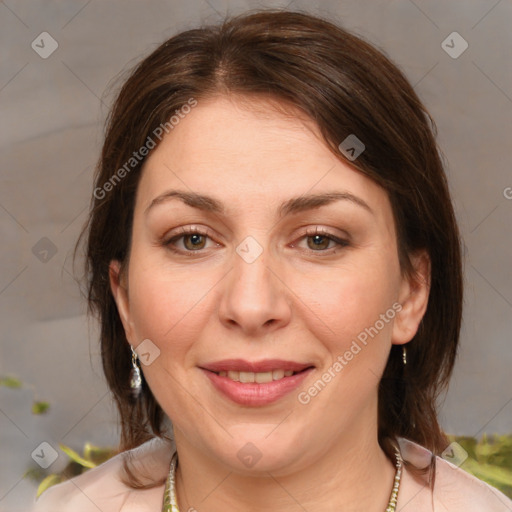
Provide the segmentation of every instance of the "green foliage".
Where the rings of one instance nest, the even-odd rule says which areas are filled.
[[[86,458],[85,453],[85,448],[84,451],[84,457],[81,456],[76,452],[70,448],[62,444],[59,444],[60,449],[67,454],[70,459],[76,463],[77,463],[85,468],[93,468],[97,466],[97,464]]]
[[[460,436],[449,436],[450,441],[456,441],[468,454],[468,458],[462,463],[460,467],[470,473],[500,490],[509,497],[512,497],[512,435],[496,435],[488,436],[484,434],[480,441],[470,437]]]
[[[0,386],[2,386],[13,389],[15,388],[19,388],[23,387],[21,382],[18,378],[11,376],[7,376],[3,377],[0,377]]]
[[[19,389],[23,387],[22,381],[16,377],[12,376],[0,376],[0,386],[12,389]],[[32,404],[31,409],[32,414],[37,415],[43,414],[47,412],[50,406],[49,402],[43,401],[33,400]],[[34,392],[34,386],[25,386],[30,389]]]
[[[37,415],[46,413],[50,406],[49,402],[43,401],[34,401],[32,405],[32,406],[31,410],[33,414]]]
[[[106,447],[99,447],[87,442],[84,447],[82,456],[66,445],[59,444],[60,449],[67,455],[70,460],[64,470],[59,473],[54,473],[42,476],[42,481],[40,471],[32,472],[27,472],[27,476],[40,480],[39,486],[37,492],[37,497],[50,487],[82,473],[89,469],[93,468],[109,459],[118,453],[114,448]]]
[[[38,497],[46,490],[50,487],[61,482],[62,481],[62,477],[60,475],[56,474],[51,474],[47,476],[43,478],[43,479],[40,483],[37,492],[37,497]]]

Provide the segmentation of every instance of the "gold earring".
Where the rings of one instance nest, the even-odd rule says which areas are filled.
[[[407,351],[405,345],[403,345],[402,348],[402,353],[403,365],[405,366],[407,363]]]

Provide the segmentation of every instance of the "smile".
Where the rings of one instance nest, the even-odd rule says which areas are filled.
[[[249,362],[242,360],[226,360],[208,364],[200,367],[216,391],[223,397],[240,405],[249,406],[262,406],[270,404],[279,400],[298,388],[314,369],[314,365],[280,360],[267,360],[259,362]]]

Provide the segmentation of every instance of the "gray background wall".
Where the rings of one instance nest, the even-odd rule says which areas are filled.
[[[0,225],[2,247],[0,265],[0,375],[12,374],[22,379],[24,388],[16,390],[0,388],[0,510],[24,510],[36,487],[22,474],[35,464],[30,454],[43,440],[56,448],[60,441],[79,450],[85,441],[115,444],[117,433],[113,408],[100,371],[94,322],[88,325],[82,300],[72,277],[70,253],[88,208],[93,168],[101,145],[102,124],[112,95],[104,95],[111,80],[174,33],[194,26],[200,21],[217,21],[221,15],[264,6],[298,8],[328,16],[380,46],[402,67],[436,120],[466,247],[466,305],[460,355],[449,393],[442,409],[442,422],[448,432],[472,435],[512,432],[512,393],[510,336],[512,311],[512,221],[512,179],[509,156],[512,113],[512,30],[512,3],[508,0],[423,1],[399,0],[294,1],[156,0],[148,2],[83,0],[56,2],[6,0],[0,3],[0,130],[1,152]],[[441,44],[455,30],[470,46],[457,58],[450,57]],[[33,416],[29,408],[33,399],[49,400],[51,407],[47,415]],[[43,55],[51,49],[51,40],[40,33],[47,31],[58,44],[56,51],[44,59],[30,46],[34,40]],[[462,40],[448,40],[452,53],[461,51]],[[65,461],[62,452],[51,469],[60,469]]]

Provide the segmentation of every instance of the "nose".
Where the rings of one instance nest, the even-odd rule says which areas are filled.
[[[244,335],[257,338],[283,327],[289,323],[291,315],[290,300],[290,295],[283,278],[279,271],[280,265],[276,261],[271,262],[268,254],[265,250],[252,262],[246,260],[237,253],[234,254],[233,267],[226,277],[222,291],[219,308],[220,321],[229,329],[239,329]]]

